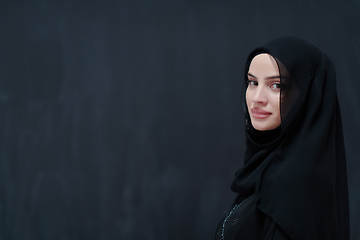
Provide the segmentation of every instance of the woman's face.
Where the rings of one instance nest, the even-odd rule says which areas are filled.
[[[248,111],[251,119],[252,126],[257,130],[263,131],[276,129],[281,124],[280,105],[280,78],[278,66],[274,58],[268,54],[259,54],[252,59],[248,73],[248,77],[249,83],[246,92],[246,99]]]

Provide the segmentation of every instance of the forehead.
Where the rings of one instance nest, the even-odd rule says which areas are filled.
[[[276,60],[270,55],[265,53],[261,53],[263,54],[256,55],[252,60],[249,67],[249,71],[248,72],[257,77],[257,76],[261,77],[264,76],[270,76],[279,75],[279,69]]]

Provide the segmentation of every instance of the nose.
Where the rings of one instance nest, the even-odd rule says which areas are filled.
[[[260,104],[262,105],[266,105],[268,101],[267,99],[266,88],[265,90],[264,86],[258,86],[254,91],[253,99],[252,99],[254,103]]]

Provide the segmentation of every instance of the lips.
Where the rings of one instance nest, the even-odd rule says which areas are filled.
[[[263,119],[267,118],[273,113],[265,111],[257,108],[253,108],[251,109],[252,115],[253,117]]]

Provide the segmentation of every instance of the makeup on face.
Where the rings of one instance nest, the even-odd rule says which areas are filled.
[[[256,129],[261,131],[272,130],[276,128],[281,124],[280,107],[280,79],[278,66],[274,58],[268,54],[259,54],[252,59],[247,76],[248,76],[248,86],[246,92],[246,102],[252,125]]]

